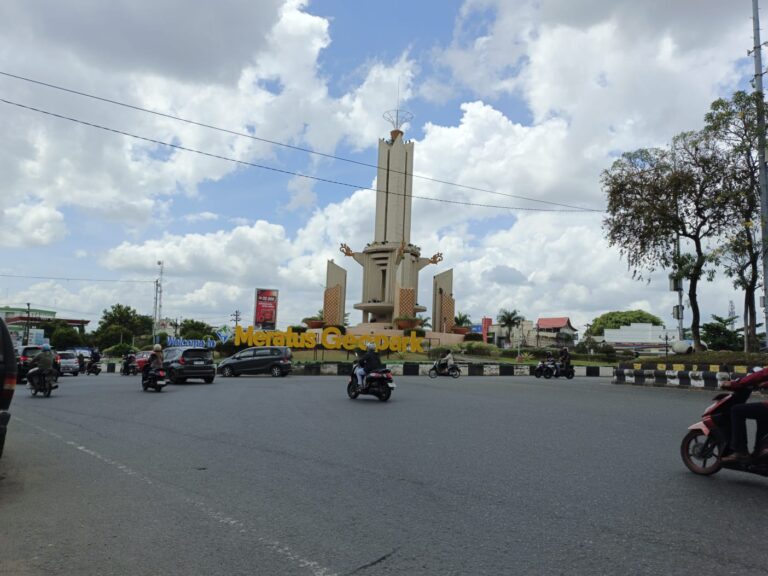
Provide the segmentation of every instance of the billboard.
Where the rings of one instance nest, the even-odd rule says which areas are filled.
[[[261,330],[275,330],[276,326],[278,297],[278,290],[272,289],[256,289],[255,300],[254,327]]]

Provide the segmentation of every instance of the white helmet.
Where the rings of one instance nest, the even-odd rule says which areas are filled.
[[[157,352],[162,351],[162,346],[159,344],[155,344],[153,347],[153,351]]]
[[[372,342],[368,342],[366,347],[368,351],[373,351],[376,349],[376,345]]]

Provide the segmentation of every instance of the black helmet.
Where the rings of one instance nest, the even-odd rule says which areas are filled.
[[[566,353],[568,352],[568,348],[567,347],[563,347],[561,350],[561,353]]]

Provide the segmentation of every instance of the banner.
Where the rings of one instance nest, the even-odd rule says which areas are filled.
[[[278,297],[278,290],[270,289],[256,289],[254,321],[254,327],[261,330],[275,330],[276,326]]]

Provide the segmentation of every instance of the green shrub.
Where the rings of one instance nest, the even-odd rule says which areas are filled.
[[[464,336],[464,342],[482,342],[483,339],[482,334],[478,333],[473,333],[471,332],[465,335]]]
[[[288,327],[292,332],[297,333],[303,333],[307,331],[307,327],[303,325],[292,325]]]
[[[324,327],[327,328],[335,328],[339,330],[342,336],[346,334],[346,327],[342,325],[328,325]]]
[[[469,342],[464,345],[463,348],[468,355],[481,356],[495,356],[499,354],[499,349],[495,345],[482,343],[483,342]]]
[[[103,350],[103,355],[113,357],[121,357],[129,353],[133,353],[138,350],[126,342],[121,344],[118,344]]]

